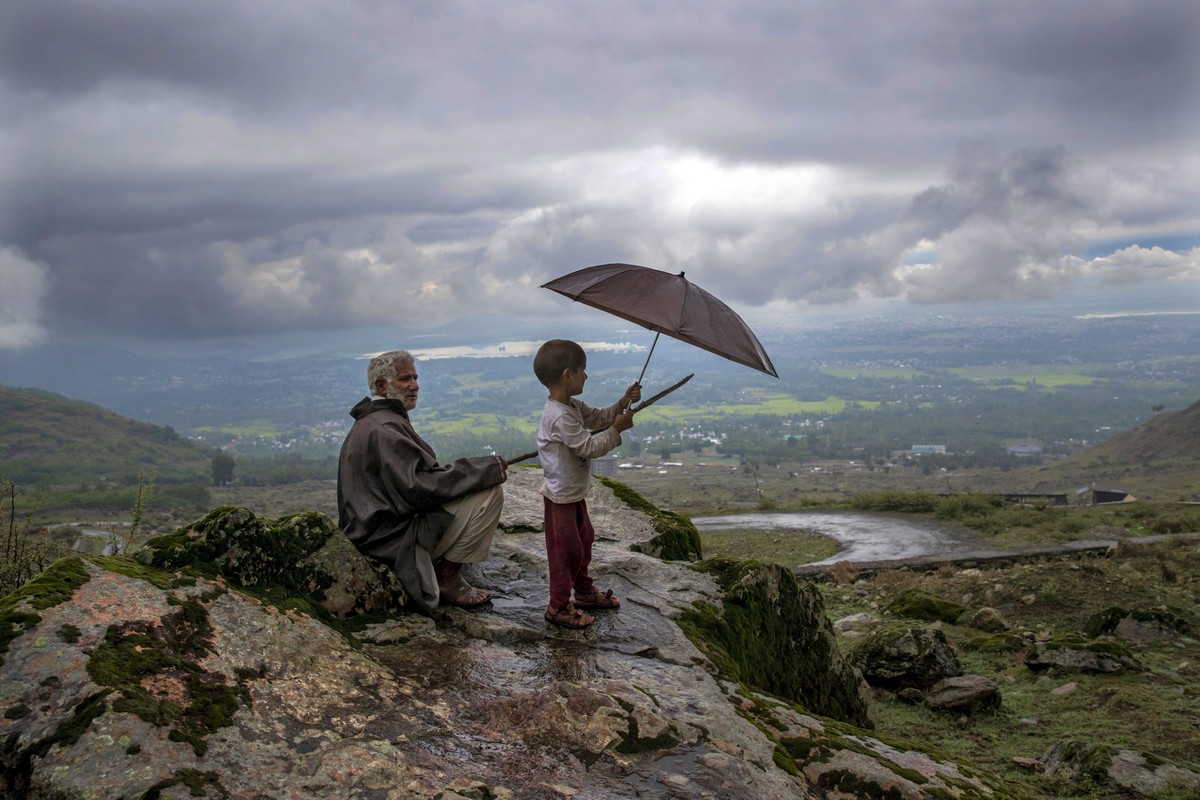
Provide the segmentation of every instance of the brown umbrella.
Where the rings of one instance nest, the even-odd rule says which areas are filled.
[[[552,280],[541,286],[654,331],[656,335],[642,371],[642,377],[661,333],[775,377],[777,373],[760,342],[741,317],[722,301],[685,278],[683,271],[677,275],[642,266],[614,263],[584,268]]]

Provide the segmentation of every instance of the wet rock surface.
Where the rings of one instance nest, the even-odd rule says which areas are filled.
[[[719,609],[726,601],[714,577],[681,564],[664,562],[630,549],[655,537],[654,524],[597,485],[588,500],[598,533],[592,575],[623,599],[620,612],[599,612],[597,624],[584,631],[559,630],[542,620],[547,594],[537,470],[515,470],[506,487],[506,509],[490,560],[470,569],[470,579],[496,593],[492,606],[472,611],[444,607],[432,618],[396,613],[341,633],[287,604],[268,604],[223,581],[149,570],[114,560],[74,561],[77,578],[56,596],[5,601],[6,646],[0,671],[0,763],[8,796],[38,798],[128,797],[289,798],[783,798],[884,796],[1005,797],[997,780],[978,770],[879,742],[864,729],[820,716],[720,677],[716,665],[684,635],[677,621],[700,604]],[[836,651],[813,678],[818,682],[847,671]],[[765,577],[748,573],[745,580],[779,580],[778,569]],[[830,626],[823,617],[789,625]]]

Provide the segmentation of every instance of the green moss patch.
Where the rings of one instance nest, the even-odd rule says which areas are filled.
[[[902,617],[928,621],[939,621],[954,624],[966,609],[962,605],[948,601],[930,593],[917,589],[906,589],[884,609],[889,613]]]
[[[974,637],[962,643],[965,649],[988,653],[1007,652],[1017,652],[1028,648],[1029,641],[1024,632],[1020,631],[1005,631],[998,633]]]
[[[6,653],[10,643],[41,620],[40,616],[28,609],[44,610],[69,600],[79,588],[90,579],[82,560],[77,557],[67,557],[56,562],[40,575],[0,600],[0,654]]]
[[[724,592],[723,608],[700,602],[680,616],[680,628],[713,662],[725,677],[798,704],[817,714],[871,728],[866,706],[859,695],[856,674],[842,663],[819,591],[811,583],[798,583],[790,572],[777,565],[713,558],[691,567],[714,576]]]
[[[143,580],[160,589],[167,590],[196,585],[196,578],[180,575],[161,569],[155,569],[125,556],[90,556],[89,561],[109,571],[133,578]]]
[[[630,549],[670,561],[694,561],[703,558],[701,536],[691,520],[680,514],[659,509],[626,484],[601,476],[597,479],[613,491],[616,497],[630,507],[649,516],[657,535],[644,545],[636,545]]]
[[[169,601],[178,608],[155,625],[139,622],[110,627],[88,662],[88,673],[96,683],[118,691],[121,695],[113,704],[113,710],[135,714],[150,724],[170,728],[169,739],[191,744],[196,755],[203,755],[207,749],[206,735],[229,725],[240,705],[250,701],[244,682],[229,686],[222,675],[207,672],[195,662],[211,651],[212,630],[206,610],[199,600],[173,597]]]

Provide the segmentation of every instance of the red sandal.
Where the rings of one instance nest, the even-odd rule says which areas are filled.
[[[620,600],[613,595],[613,591],[609,589],[602,594],[598,592],[583,595],[576,593],[574,603],[576,607],[590,609],[618,609],[621,605]]]
[[[577,629],[585,628],[593,624],[596,618],[578,610],[570,601],[565,607],[556,610],[548,606],[543,616],[546,621],[564,628]]]

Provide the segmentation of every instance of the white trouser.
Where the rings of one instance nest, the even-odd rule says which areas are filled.
[[[487,559],[502,509],[504,501],[502,486],[498,485],[445,504],[443,508],[454,515],[454,520],[442,536],[432,555],[434,559],[441,557],[457,563],[477,563]]]

